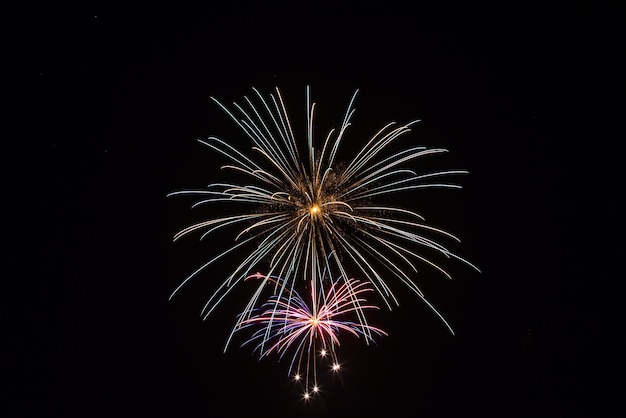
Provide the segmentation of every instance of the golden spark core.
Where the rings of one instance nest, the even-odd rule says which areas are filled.
[[[309,211],[311,215],[311,216],[315,216],[320,213],[321,213],[321,209],[319,205],[318,204],[314,204],[310,207]]]

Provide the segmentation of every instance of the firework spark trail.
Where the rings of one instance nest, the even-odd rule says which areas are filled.
[[[234,251],[247,249],[248,254],[219,285],[202,310],[201,315],[206,318],[237,285],[243,282],[251,271],[266,270],[266,277],[282,277],[274,285],[274,311],[278,311],[284,294],[294,292],[296,288],[310,283],[313,289],[323,289],[322,279],[328,271],[332,277],[360,277],[371,284],[389,309],[398,303],[387,277],[394,277],[410,289],[433,310],[452,332],[444,317],[428,302],[414,278],[419,266],[427,266],[451,278],[434,258],[456,259],[479,271],[474,265],[450,251],[439,239],[460,240],[448,232],[426,224],[423,217],[412,210],[387,206],[374,200],[391,194],[429,188],[461,188],[458,184],[440,180],[451,176],[467,174],[466,170],[445,170],[419,174],[401,166],[418,159],[448,152],[440,148],[413,147],[402,151],[387,153],[389,145],[410,132],[417,120],[398,126],[392,121],[376,132],[342,169],[336,162],[339,149],[355,112],[353,106],[358,90],[351,98],[340,128],[329,132],[319,153],[314,148],[313,128],[315,103],[311,104],[310,91],[307,87],[306,102],[306,131],[307,153],[301,153],[283,100],[279,90],[265,99],[257,89],[253,89],[257,103],[244,96],[245,105],[233,103],[231,110],[216,99],[211,98],[239,127],[252,142],[251,152],[243,152],[215,136],[199,142],[229,159],[222,168],[247,176],[251,184],[212,183],[206,189],[176,191],[168,195],[201,195],[193,207],[224,202],[249,208],[244,212],[193,224],[177,233],[173,240],[200,231],[202,239],[219,230],[237,228],[234,243],[189,275],[171,294],[170,299],[190,280],[213,263]],[[268,280],[261,280],[234,326],[231,335],[252,316]],[[369,328],[358,294],[347,292],[355,307],[355,314],[364,330]],[[267,324],[264,341],[272,334],[272,321]],[[307,155],[308,162],[304,163],[300,155]]]
[[[289,290],[280,296],[272,295],[266,303],[247,319],[242,321],[238,332],[249,327],[262,325],[242,346],[255,343],[254,350],[259,352],[260,357],[267,357],[276,352],[281,360],[288,352],[294,351],[288,370],[288,375],[302,383],[305,399],[319,391],[318,370],[322,359],[329,358],[332,362],[330,369],[334,372],[339,372],[340,366],[336,350],[340,343],[340,332],[363,338],[367,344],[374,341],[373,336],[387,336],[386,332],[379,328],[345,319],[359,310],[379,309],[374,305],[366,304],[365,293],[374,291],[366,282],[361,282],[355,279],[334,279],[326,291],[320,288],[316,293],[313,282],[310,288],[310,305],[294,290]],[[275,277],[268,277],[259,273],[246,277],[260,279],[265,283],[272,282],[277,284],[285,280]],[[361,305],[354,305],[357,300]],[[267,332],[268,326],[272,332]]]

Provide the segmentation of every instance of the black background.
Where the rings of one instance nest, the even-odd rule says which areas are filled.
[[[607,326],[598,290],[611,294],[601,267],[615,252],[607,242],[582,238],[602,220],[584,215],[586,207],[599,207],[606,217],[614,208],[611,195],[604,194],[604,179],[617,175],[618,167],[610,162],[621,139],[608,125],[623,114],[610,100],[623,100],[620,67],[623,54],[624,8],[616,3],[556,7],[522,3],[498,6],[484,4],[401,7],[392,2],[368,1],[348,4],[324,3],[250,5],[240,2],[187,10],[164,1],[131,8],[97,4],[79,9],[34,6],[29,28],[32,125],[26,125],[29,168],[21,191],[30,199],[18,211],[29,216],[20,226],[27,255],[13,280],[27,284],[27,297],[13,311],[10,344],[18,350],[20,361],[6,361],[19,378],[7,393],[12,416],[121,417],[454,416],[523,417],[617,416],[611,406],[611,341],[592,332],[604,327],[614,336],[620,329]],[[250,94],[253,86],[266,93],[279,86],[296,121],[303,116],[307,84],[317,104],[319,137],[339,124],[352,93],[359,88],[351,140],[372,134],[388,121],[423,120],[402,143],[449,148],[449,154],[434,161],[435,168],[467,168],[463,191],[426,192],[410,202],[427,220],[458,235],[463,241],[454,250],[481,267],[482,274],[451,262],[452,282],[428,270],[417,280],[457,332],[452,337],[430,311],[411,295],[401,293],[401,307],[378,318],[390,335],[371,348],[347,339],[339,353],[346,362],[342,381],[330,381],[316,401],[305,404],[286,378],[286,363],[268,359],[258,362],[247,348],[222,351],[233,317],[246,299],[230,297],[216,315],[203,322],[197,312],[228,266],[220,265],[188,286],[171,302],[167,298],[179,282],[223,245],[219,240],[200,243],[193,237],[172,244],[173,233],[211,212],[190,211],[191,200],[166,198],[168,191],[203,186],[218,178],[220,160],[195,140],[215,134],[235,143],[243,138],[208,96],[228,103]],[[597,266],[590,276],[582,266],[589,261]]]

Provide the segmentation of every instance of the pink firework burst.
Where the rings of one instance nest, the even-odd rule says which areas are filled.
[[[341,368],[336,349],[340,344],[340,334],[350,334],[358,338],[363,338],[367,345],[374,341],[374,336],[388,335],[383,329],[369,325],[363,315],[364,310],[379,309],[376,305],[368,304],[363,294],[373,291],[368,282],[364,282],[354,279],[340,279],[332,281],[326,289],[316,289],[316,281],[310,281],[310,304],[305,301],[295,289],[287,290],[280,295],[272,295],[264,305],[249,317],[241,321],[239,330],[253,326],[261,326],[243,345],[253,343],[260,356],[265,357],[277,352],[281,360],[287,353],[292,353],[288,374],[295,380],[302,383],[305,399],[319,392],[318,368],[326,366],[333,372],[338,373]],[[270,281],[279,286],[283,280],[275,277],[268,277],[258,273],[247,277]],[[356,321],[349,319],[356,317]]]

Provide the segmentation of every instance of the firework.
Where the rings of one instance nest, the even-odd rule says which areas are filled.
[[[224,181],[210,184],[205,189],[176,191],[169,195],[194,195],[200,198],[192,207],[214,204],[230,205],[230,215],[212,218],[187,227],[174,235],[174,240],[196,232],[202,239],[217,232],[232,231],[233,242],[189,275],[173,292],[170,299],[188,282],[209,266],[231,253],[244,253],[239,264],[218,284],[200,313],[205,319],[232,290],[254,271],[265,271],[233,329],[238,329],[249,321],[258,306],[261,293],[273,276],[283,278],[273,283],[275,309],[291,309],[284,304],[295,300],[283,297],[306,285],[319,289],[326,271],[332,277],[359,277],[369,283],[389,309],[399,303],[389,283],[397,279],[428,305],[452,332],[442,315],[428,302],[414,278],[422,265],[451,277],[439,263],[443,260],[456,259],[476,269],[472,264],[450,251],[441,240],[460,241],[455,236],[439,228],[427,224],[422,216],[413,210],[385,204],[385,196],[428,188],[458,188],[462,186],[444,179],[466,174],[466,170],[446,170],[431,172],[418,172],[404,167],[417,159],[444,153],[445,149],[416,146],[393,152],[390,145],[409,133],[418,120],[404,124],[388,123],[378,131],[346,162],[338,162],[338,151],[347,134],[355,110],[353,106],[358,89],[351,98],[339,129],[331,130],[316,150],[313,132],[315,106],[306,87],[306,141],[298,143],[280,91],[265,97],[255,88],[253,98],[244,97],[244,103],[227,107],[216,99],[211,98],[235,123],[250,141],[250,149],[240,149],[217,137],[199,141],[230,161],[223,168],[248,177],[246,184]],[[359,296],[348,284],[346,290],[355,307],[354,313],[363,328],[367,323],[364,311],[358,304]]]
[[[316,292],[316,281],[311,282],[309,290],[310,304],[295,290],[288,290],[282,296],[272,295],[267,302],[250,317],[242,322],[238,331],[252,326],[260,328],[242,345],[253,343],[260,356],[265,357],[277,352],[281,360],[289,352],[293,353],[288,370],[288,375],[303,385],[303,395],[305,399],[319,392],[318,368],[326,365],[333,373],[338,373],[341,367],[336,350],[340,343],[340,332],[363,338],[367,344],[373,341],[374,336],[388,335],[382,329],[349,319],[356,311],[363,312],[370,309],[378,309],[377,305],[369,305],[363,295],[374,290],[367,283],[352,279],[334,279],[326,290],[320,287]],[[248,277],[276,283],[283,281],[279,278],[269,278],[258,273]],[[322,285],[328,280],[321,280]]]

